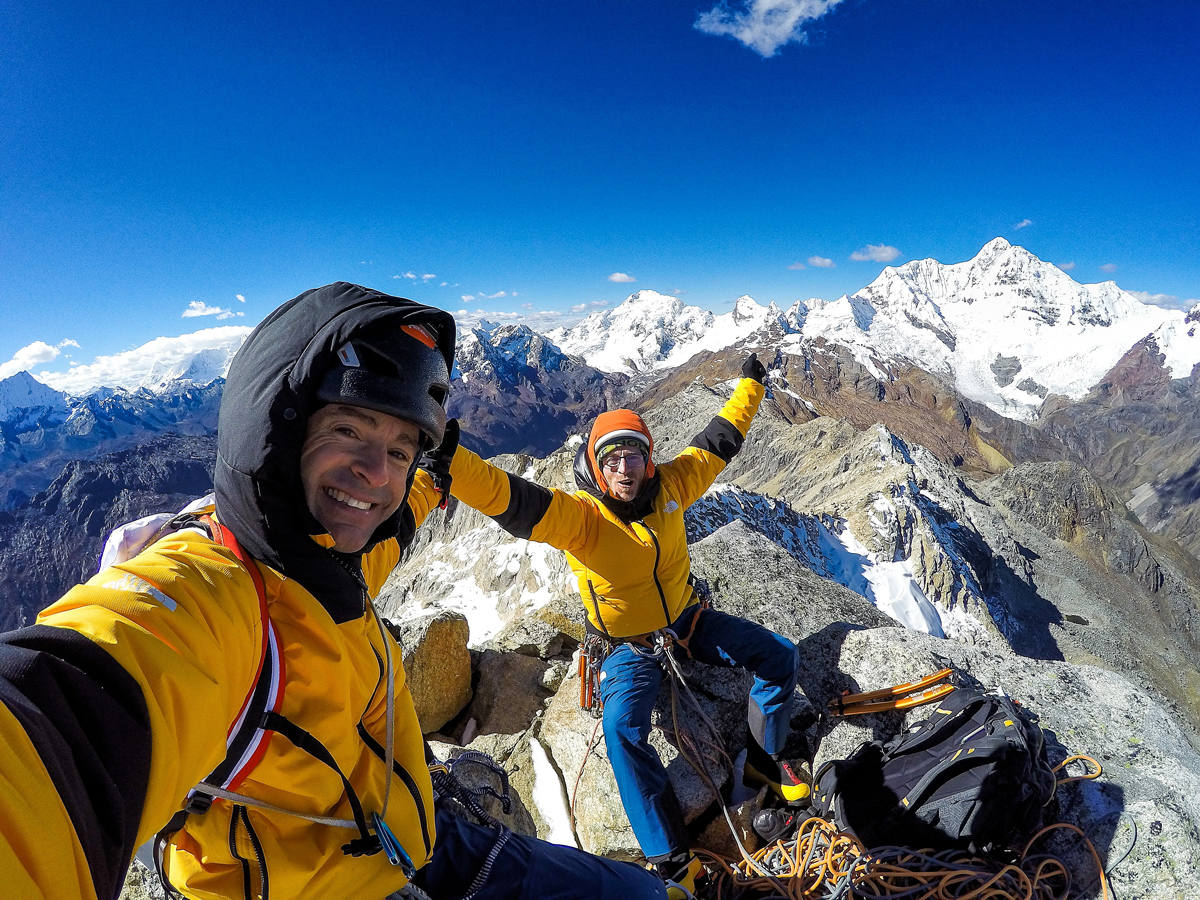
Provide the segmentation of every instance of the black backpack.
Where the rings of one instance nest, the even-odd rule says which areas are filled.
[[[1056,779],[1047,761],[1041,729],[1008,698],[968,686],[961,686],[942,699],[929,716],[891,740],[866,742],[847,759],[825,762],[815,774],[813,804],[818,812],[833,819],[838,827],[857,836],[868,848],[895,844],[912,848],[961,849],[980,854],[999,850],[1030,836],[1041,824],[1043,807],[1053,798]]]

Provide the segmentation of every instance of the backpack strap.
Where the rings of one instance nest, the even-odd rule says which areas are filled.
[[[225,791],[235,791],[265,755],[272,729],[267,727],[272,715],[278,713],[283,701],[285,681],[285,665],[276,629],[270,619],[262,573],[229,529],[210,515],[188,517],[206,529],[211,539],[232,551],[251,577],[258,598],[262,632],[258,666],[251,687],[227,733],[227,753],[221,763],[188,794],[184,805],[155,836],[153,854],[157,875],[168,897],[176,894],[162,870],[163,853],[168,837],[183,828],[190,814],[206,812],[215,797],[204,790],[206,785]],[[188,527],[181,517],[172,523]]]
[[[263,626],[259,665],[252,686],[227,734],[227,756],[203,781],[226,790],[235,791],[266,753],[271,730],[266,728],[268,713],[278,713],[283,701],[285,682],[285,665],[276,629],[270,619],[262,576],[257,566],[240,545],[229,528],[206,515],[201,520],[211,528],[215,540],[231,550],[251,575],[259,601],[260,615]]]

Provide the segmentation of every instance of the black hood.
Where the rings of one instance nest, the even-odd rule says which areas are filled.
[[[437,350],[444,356],[448,370],[452,367],[456,329],[450,313],[353,284],[339,282],[305,292],[277,309],[256,327],[236,355],[228,373],[219,414],[217,459],[214,480],[218,515],[249,553],[299,582],[323,603],[337,622],[361,617],[365,606],[360,553],[347,554],[321,548],[311,537],[325,531],[307,509],[300,477],[300,458],[309,416],[321,405],[316,392],[325,374],[337,363],[336,350],[359,329],[425,325],[437,335]],[[402,503],[396,513],[380,525],[363,551],[388,538],[398,538],[403,549],[411,540],[415,525],[407,503]]]

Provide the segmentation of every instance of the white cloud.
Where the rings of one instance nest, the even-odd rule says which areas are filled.
[[[1033,224],[1031,220],[1026,218],[1020,222],[1015,224],[1013,227],[1014,230],[1020,230],[1029,226]]]
[[[885,263],[893,261],[900,255],[900,251],[895,247],[882,244],[877,245],[870,244],[852,253],[850,259],[854,261],[871,261]]]
[[[836,265],[832,259],[823,257],[816,255],[814,255],[809,257],[807,261],[808,265],[819,268],[834,268]]]
[[[1099,266],[1100,270],[1106,273],[1112,273],[1118,270],[1118,265],[1110,262],[1111,263],[1106,263]]]
[[[219,320],[244,316],[244,312],[237,312],[217,306],[208,306],[204,301],[191,301],[180,317],[185,318],[214,316]]]
[[[603,308],[610,306],[610,302],[606,300],[592,300],[594,301],[576,304],[571,307],[571,312],[585,314],[590,311]]]
[[[697,17],[693,27],[707,34],[732,37],[765,58],[773,57],[780,47],[793,42],[802,44],[808,42],[803,26],[822,17],[839,4],[842,0],[746,0],[734,8],[724,1]]]
[[[497,299],[502,298],[508,296],[506,291],[501,290],[495,293],[489,295],[485,295],[484,299]]]
[[[805,264],[801,262],[794,262],[788,266],[788,270],[803,270],[807,268]]]
[[[0,364],[0,379],[4,379],[23,371],[29,371],[35,366],[51,361],[60,355],[60,348],[39,340],[31,343],[17,350],[9,361]],[[69,345],[79,347],[74,341],[70,341]]]
[[[421,274],[421,280],[427,282],[438,277],[434,274]]]
[[[637,281],[634,277],[625,273],[619,272],[614,272],[608,276],[608,281],[616,283],[631,283]]]
[[[100,386],[135,388],[141,385],[177,375],[191,365],[198,355],[207,351],[219,362],[227,363],[252,329],[248,326],[225,325],[212,327],[181,336],[156,338],[139,347],[113,355],[97,357],[91,364],[74,365],[66,372],[39,372],[36,377],[55,389],[77,395],[85,394]]]
[[[245,296],[239,293],[235,295],[236,299],[240,302],[245,303]]]
[[[464,302],[472,302],[476,300],[475,295],[469,294],[463,294],[460,299]]]
[[[1076,267],[1076,263],[1073,261],[1069,261],[1071,262],[1062,263],[1057,266],[1064,271],[1071,271]]]
[[[1162,293],[1154,293],[1143,291],[1132,290],[1128,292],[1143,302],[1152,305],[1165,308],[1186,310],[1192,308],[1198,301],[1194,299],[1187,299],[1181,300],[1178,296]]]
[[[73,339],[63,339],[56,347],[60,349],[70,347],[80,349],[80,344]]]
[[[480,325],[482,320],[502,324],[523,324],[543,334],[559,327],[568,327],[575,324],[587,314],[597,309],[611,306],[608,301],[599,300],[579,304],[567,310],[537,309],[530,304],[524,304],[521,309],[504,311],[477,309],[470,310],[460,309],[454,313],[460,332],[465,333]]]

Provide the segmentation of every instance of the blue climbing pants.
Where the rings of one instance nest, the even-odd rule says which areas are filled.
[[[688,849],[689,843],[680,808],[661,759],[648,741],[652,714],[664,673],[659,660],[638,654],[629,643],[622,643],[607,657],[600,674],[600,695],[604,705],[603,722],[607,750],[625,811],[643,853],[651,860]],[[738,617],[692,605],[670,626],[677,635],[687,635],[693,616],[700,616],[687,646],[693,658],[707,664],[745,668],[754,675],[748,711],[750,733],[769,754],[779,753],[786,742],[798,669],[798,651],[793,643],[760,625]]]
[[[436,810],[436,840],[432,858],[413,881],[435,900],[665,900],[665,885],[654,874],[632,863],[614,861],[570,847],[511,832],[475,824],[445,811],[439,804]]]

